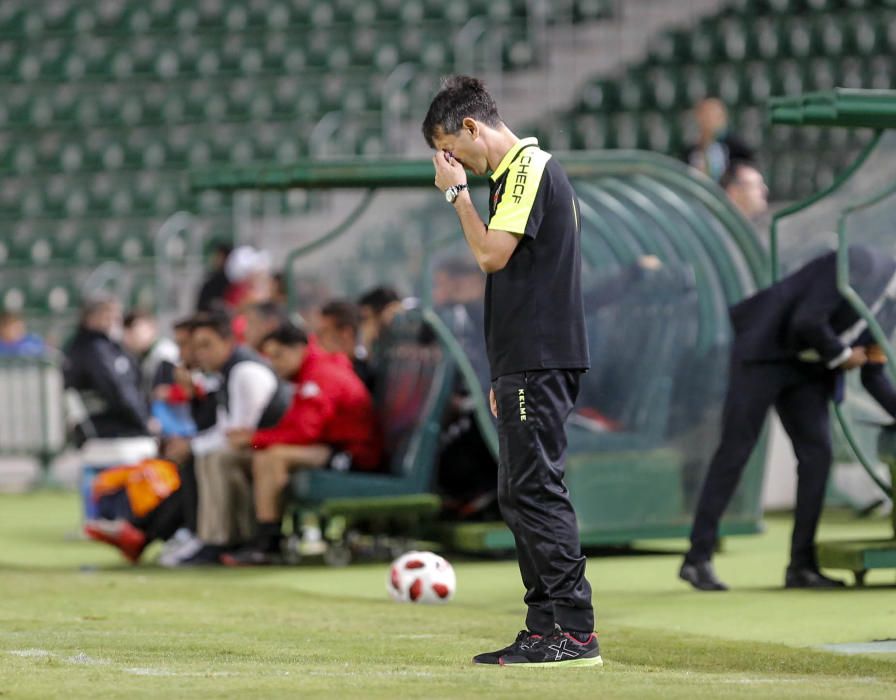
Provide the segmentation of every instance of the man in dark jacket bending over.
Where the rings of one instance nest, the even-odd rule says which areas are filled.
[[[781,281],[734,306],[731,311],[734,334],[728,389],[723,411],[721,439],[704,481],[691,534],[691,547],[680,570],[680,577],[699,590],[727,590],[727,586],[716,577],[711,561],[722,515],[728,505],[762,429],[768,409],[774,406],[793,444],[798,461],[798,484],[790,562],[784,582],[787,588],[826,588],[842,586],[842,582],[825,577],[818,570],[814,541],[832,458],[828,401],[842,398],[845,371],[861,367],[862,384],[883,408],[896,417],[896,392],[886,376],[885,355],[875,343],[866,323],[837,289],[835,253],[831,252],[813,260]],[[896,261],[891,255],[855,245],[849,251],[850,282],[888,335],[896,324]]]

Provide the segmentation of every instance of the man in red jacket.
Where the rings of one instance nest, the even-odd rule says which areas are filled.
[[[222,558],[223,563],[231,565],[267,564],[279,560],[282,516],[281,498],[291,472],[300,469],[321,469],[374,471],[380,468],[382,460],[382,441],[371,396],[354,371],[350,360],[341,353],[327,353],[310,340],[303,330],[288,324],[265,337],[261,347],[279,376],[296,384],[291,406],[277,425],[269,429],[230,432],[229,439],[235,449],[250,447],[256,451],[252,461],[255,511],[258,524],[258,537],[250,545]]]

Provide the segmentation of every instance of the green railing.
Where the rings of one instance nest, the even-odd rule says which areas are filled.
[[[896,128],[896,90],[877,90],[836,88],[831,90],[810,93],[794,96],[772,98],[769,102],[770,120],[775,124],[799,126],[824,126],[881,129]]]

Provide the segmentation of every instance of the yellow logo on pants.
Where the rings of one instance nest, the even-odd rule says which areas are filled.
[[[525,396],[524,389],[519,389],[518,392],[519,403],[520,421],[524,423],[527,419],[526,410]]]

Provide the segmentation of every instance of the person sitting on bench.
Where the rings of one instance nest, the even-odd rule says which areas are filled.
[[[263,351],[280,377],[296,384],[291,406],[278,424],[272,428],[253,431],[233,429],[228,436],[232,447],[236,449],[250,447],[256,450],[252,460],[255,511],[258,524],[258,535],[250,545],[221,557],[221,562],[233,566],[275,563],[279,560],[282,512],[281,500],[291,472],[300,469],[317,469],[375,471],[381,467],[383,460],[382,436],[378,427],[372,397],[353,370],[351,362],[343,353],[327,353],[311,341],[303,330],[291,325],[285,325],[265,338],[262,344]]]

